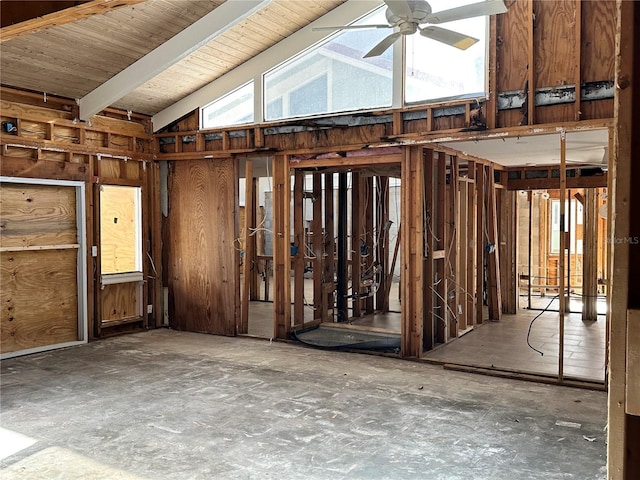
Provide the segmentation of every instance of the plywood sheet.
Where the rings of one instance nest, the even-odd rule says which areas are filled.
[[[76,209],[75,188],[49,185],[30,185],[7,183],[3,183],[0,198],[0,243],[2,247],[19,247],[70,244],[77,244]]]
[[[586,1],[581,4],[582,12],[581,42],[582,48],[582,82],[592,82],[614,79],[615,49],[616,1]]]
[[[136,264],[136,249],[140,247],[136,237],[140,229],[136,227],[137,217],[136,212],[140,208],[138,201],[139,187],[129,187],[102,185],[100,193],[100,235],[101,273],[106,274],[132,272],[140,270]]]
[[[11,352],[48,345],[78,340],[77,267],[77,249],[60,250],[5,252],[0,253],[0,278],[2,285],[0,296],[1,310],[1,349],[3,353]]]
[[[513,3],[507,12],[497,17],[497,91],[502,92],[523,89],[527,78],[528,58],[528,10],[527,1],[521,0]]]
[[[102,314],[101,318],[102,322],[107,322],[126,319],[138,316],[140,314],[137,300],[138,296],[138,291],[140,287],[138,282],[131,282],[129,283],[115,284],[105,285],[101,293],[102,310]]]
[[[170,197],[168,257],[168,273],[170,293],[170,317],[172,327],[183,330],[234,336],[238,313],[239,293],[238,281],[239,256],[234,247],[234,240],[237,236],[236,209],[236,184],[235,166],[231,158],[214,161],[194,160],[175,162],[170,179]]]
[[[536,13],[534,34],[535,42],[535,68],[536,88],[556,86],[571,82],[576,76],[574,59],[579,48],[576,37],[576,17],[575,0],[537,1],[533,5]]]

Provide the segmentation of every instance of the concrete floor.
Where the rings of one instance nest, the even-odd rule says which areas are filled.
[[[25,479],[210,479],[215,478],[254,479],[491,479],[605,479],[606,393],[446,371],[437,366],[382,357],[320,350],[250,338],[229,338],[162,330],[157,330],[102,340],[82,346],[2,361],[1,447],[8,451],[0,464],[2,480]]]

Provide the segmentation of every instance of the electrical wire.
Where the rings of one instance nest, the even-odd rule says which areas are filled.
[[[554,301],[561,295],[559,294],[552,298],[546,307],[537,315],[532,320],[529,325],[527,334],[526,339],[527,344],[530,348],[538,353],[542,356],[545,354],[531,345],[530,340],[530,336],[533,324],[542,314],[546,312]]]

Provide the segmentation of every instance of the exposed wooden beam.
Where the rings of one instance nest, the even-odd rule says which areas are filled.
[[[54,27],[77,21],[93,15],[106,13],[113,10],[143,2],[144,0],[95,0],[86,3],[31,19],[26,21],[4,27],[0,31],[0,43],[11,40],[18,37],[45,30]]]
[[[156,131],[183,116],[246,83],[303,50],[313,45],[332,34],[332,32],[313,31],[314,27],[330,25],[343,25],[358,19],[381,5],[381,0],[360,0],[346,2],[292,35],[226,74],[169,107],[154,115],[153,124]]]
[[[80,99],[79,104],[80,119],[86,121],[106,107],[123,97],[136,88],[150,80],[188,55],[231,28],[266,5],[271,0],[227,0],[221,5],[104,83]]]

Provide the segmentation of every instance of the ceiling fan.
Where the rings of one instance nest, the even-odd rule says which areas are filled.
[[[488,0],[432,13],[431,7],[426,0],[383,0],[387,7],[385,15],[389,24],[358,25],[312,28],[316,31],[328,30],[386,28],[398,29],[383,39],[366,54],[364,58],[379,56],[403,35],[410,35],[419,31],[422,36],[465,50],[476,43],[479,39],[434,25],[473,17],[503,13],[508,10],[502,0]]]

